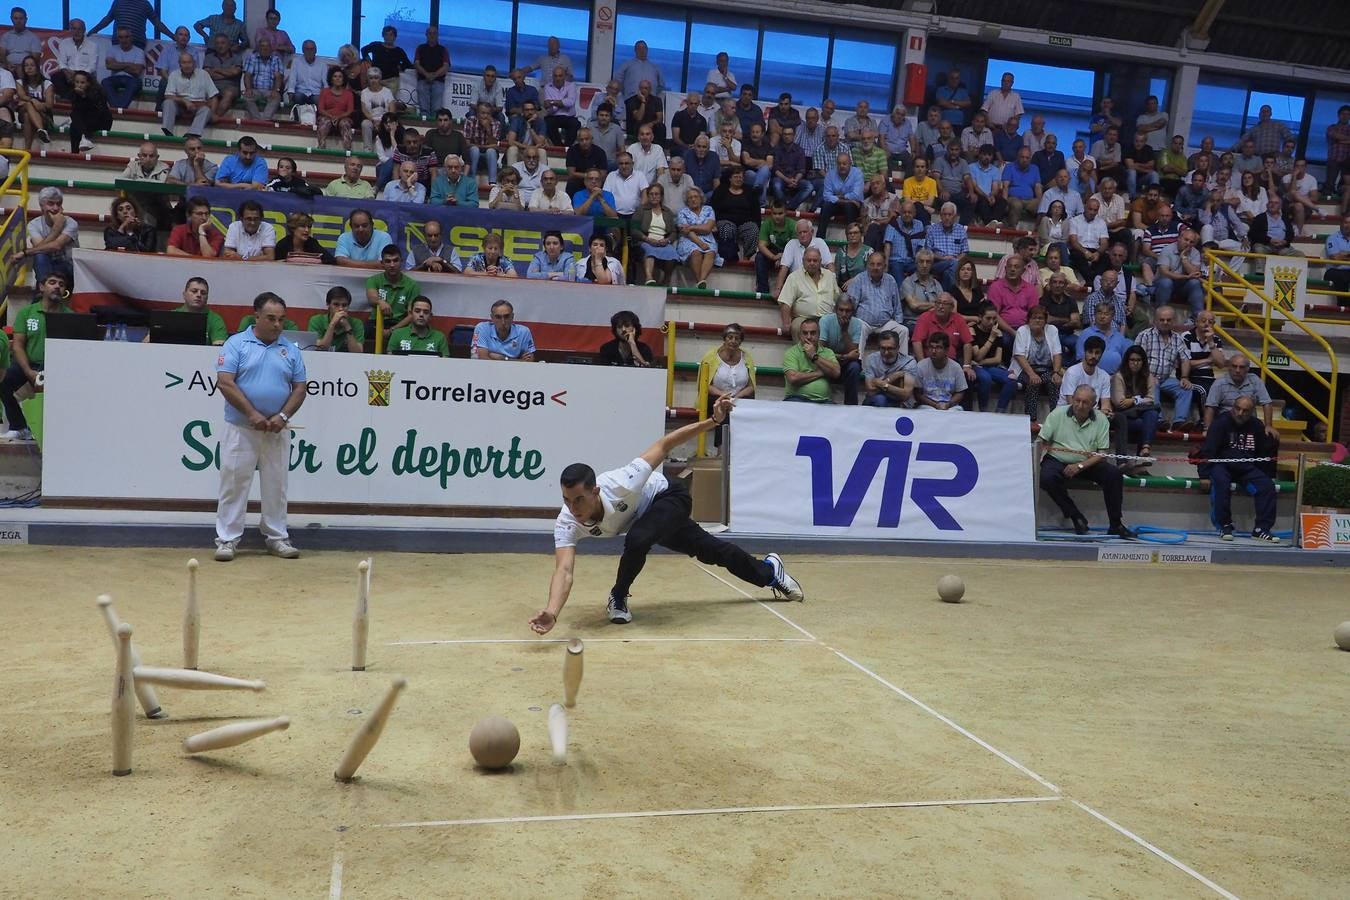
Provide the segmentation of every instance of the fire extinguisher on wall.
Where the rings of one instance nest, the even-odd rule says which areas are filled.
[[[919,63],[908,63],[905,67],[905,75],[903,95],[903,102],[910,107],[918,106],[922,107],[925,102],[927,91],[927,68],[925,64]]]

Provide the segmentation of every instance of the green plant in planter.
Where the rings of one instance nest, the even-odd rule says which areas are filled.
[[[1305,506],[1350,508],[1350,469],[1327,465],[1322,465],[1309,468],[1305,471],[1302,500]]]

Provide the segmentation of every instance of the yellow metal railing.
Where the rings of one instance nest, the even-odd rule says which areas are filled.
[[[7,235],[8,244],[0,248],[0,326],[7,320],[8,290],[20,280],[27,268],[26,260],[16,266],[14,262],[15,251],[21,248],[26,240],[26,231],[24,224],[28,202],[31,153],[22,150],[0,149],[0,153],[9,163],[9,173],[0,186],[0,203],[5,208],[0,220],[0,235]],[[17,229],[12,228],[16,219],[19,225]],[[9,246],[17,241],[19,246]]]
[[[1272,313],[1278,308],[1264,292],[1264,285],[1256,284],[1230,266],[1227,261],[1236,258],[1263,259],[1269,265],[1282,257],[1229,251],[1206,250],[1205,256],[1209,266],[1204,286],[1210,310],[1230,316],[1248,328],[1259,333],[1262,341],[1259,353],[1245,346],[1229,331],[1221,325],[1216,325],[1216,331],[1233,347],[1248,356],[1257,366],[1259,376],[1280,386],[1288,396],[1324,425],[1327,434],[1331,433],[1336,407],[1336,387],[1338,375],[1338,356],[1325,338],[1298,318],[1286,315],[1281,321],[1291,323],[1310,337],[1329,357],[1330,379],[1303,359],[1283,341],[1272,327]],[[1301,368],[1318,384],[1327,390],[1328,395],[1325,410],[1307,399],[1269,366],[1268,355],[1272,345]],[[1224,286],[1237,286],[1262,300],[1263,308],[1255,318],[1244,309],[1240,299],[1236,304],[1223,293]],[[1215,280],[1218,273],[1226,274],[1233,282]]]

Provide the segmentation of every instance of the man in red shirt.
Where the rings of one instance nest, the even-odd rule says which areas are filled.
[[[210,203],[206,199],[198,197],[188,201],[187,222],[174,227],[171,232],[166,250],[167,255],[219,258],[223,250],[224,236],[210,223],[211,213]]]
[[[965,367],[970,367],[973,336],[964,318],[955,314],[956,303],[953,295],[944,292],[936,299],[933,308],[921,314],[918,318],[912,336],[912,342],[916,359],[924,359],[927,355],[926,349],[929,337],[936,332],[947,333],[949,340],[949,356],[954,359],[960,359]],[[967,375],[968,380],[974,378],[972,369]]]

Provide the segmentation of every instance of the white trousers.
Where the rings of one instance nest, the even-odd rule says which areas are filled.
[[[255,469],[259,473],[261,504],[260,531],[267,542],[288,539],[286,520],[290,430],[273,433],[225,422],[220,435],[220,479],[216,527],[218,541],[238,541],[243,535],[249,494]]]

